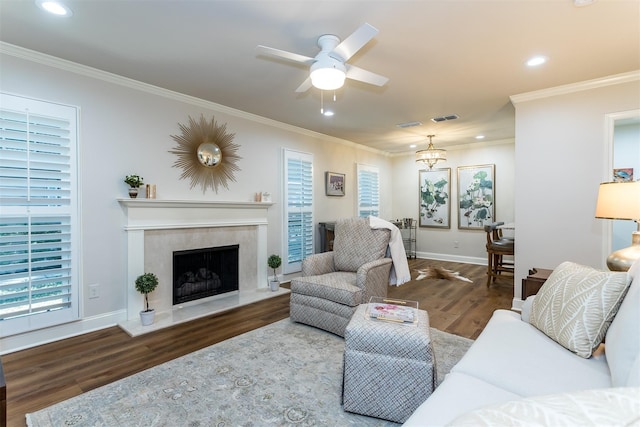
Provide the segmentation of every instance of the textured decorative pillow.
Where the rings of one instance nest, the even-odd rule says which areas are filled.
[[[640,415],[640,388],[608,388],[528,398],[480,408],[455,419],[450,425],[458,427],[503,426],[521,427],[528,426],[532,427],[547,426],[625,426],[637,425]]]
[[[558,343],[581,357],[589,358],[593,350],[601,343],[612,320],[629,287],[630,279],[626,272],[605,272],[570,262],[564,262],[555,269],[541,288],[532,304],[530,323]]]

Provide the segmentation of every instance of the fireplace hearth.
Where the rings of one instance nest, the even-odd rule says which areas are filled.
[[[217,247],[177,251],[173,251],[173,304],[177,305],[200,299],[236,291],[239,289],[239,263],[238,259],[239,245],[229,245]]]

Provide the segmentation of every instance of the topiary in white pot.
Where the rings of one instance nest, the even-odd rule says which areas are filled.
[[[269,279],[270,289],[274,292],[278,290],[280,283],[278,279],[276,270],[281,266],[282,261],[279,255],[273,254],[268,258],[268,266],[273,269],[274,273],[273,277]]]
[[[158,283],[158,279],[156,275],[152,273],[145,273],[137,277],[135,282],[135,286],[137,291],[144,294],[145,300],[145,310],[141,311],[140,313],[142,325],[146,326],[153,323],[155,314],[155,310],[149,308],[148,295],[151,292],[157,287]]]

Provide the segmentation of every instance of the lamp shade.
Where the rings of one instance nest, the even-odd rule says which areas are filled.
[[[633,182],[608,182],[600,184],[595,216],[597,218],[633,220],[640,220],[640,181]]]

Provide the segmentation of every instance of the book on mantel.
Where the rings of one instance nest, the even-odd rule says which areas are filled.
[[[391,322],[407,325],[417,325],[418,321],[417,313],[418,305],[418,301],[409,301],[392,299],[377,297],[371,297],[367,311],[367,317],[371,319],[376,320]]]

